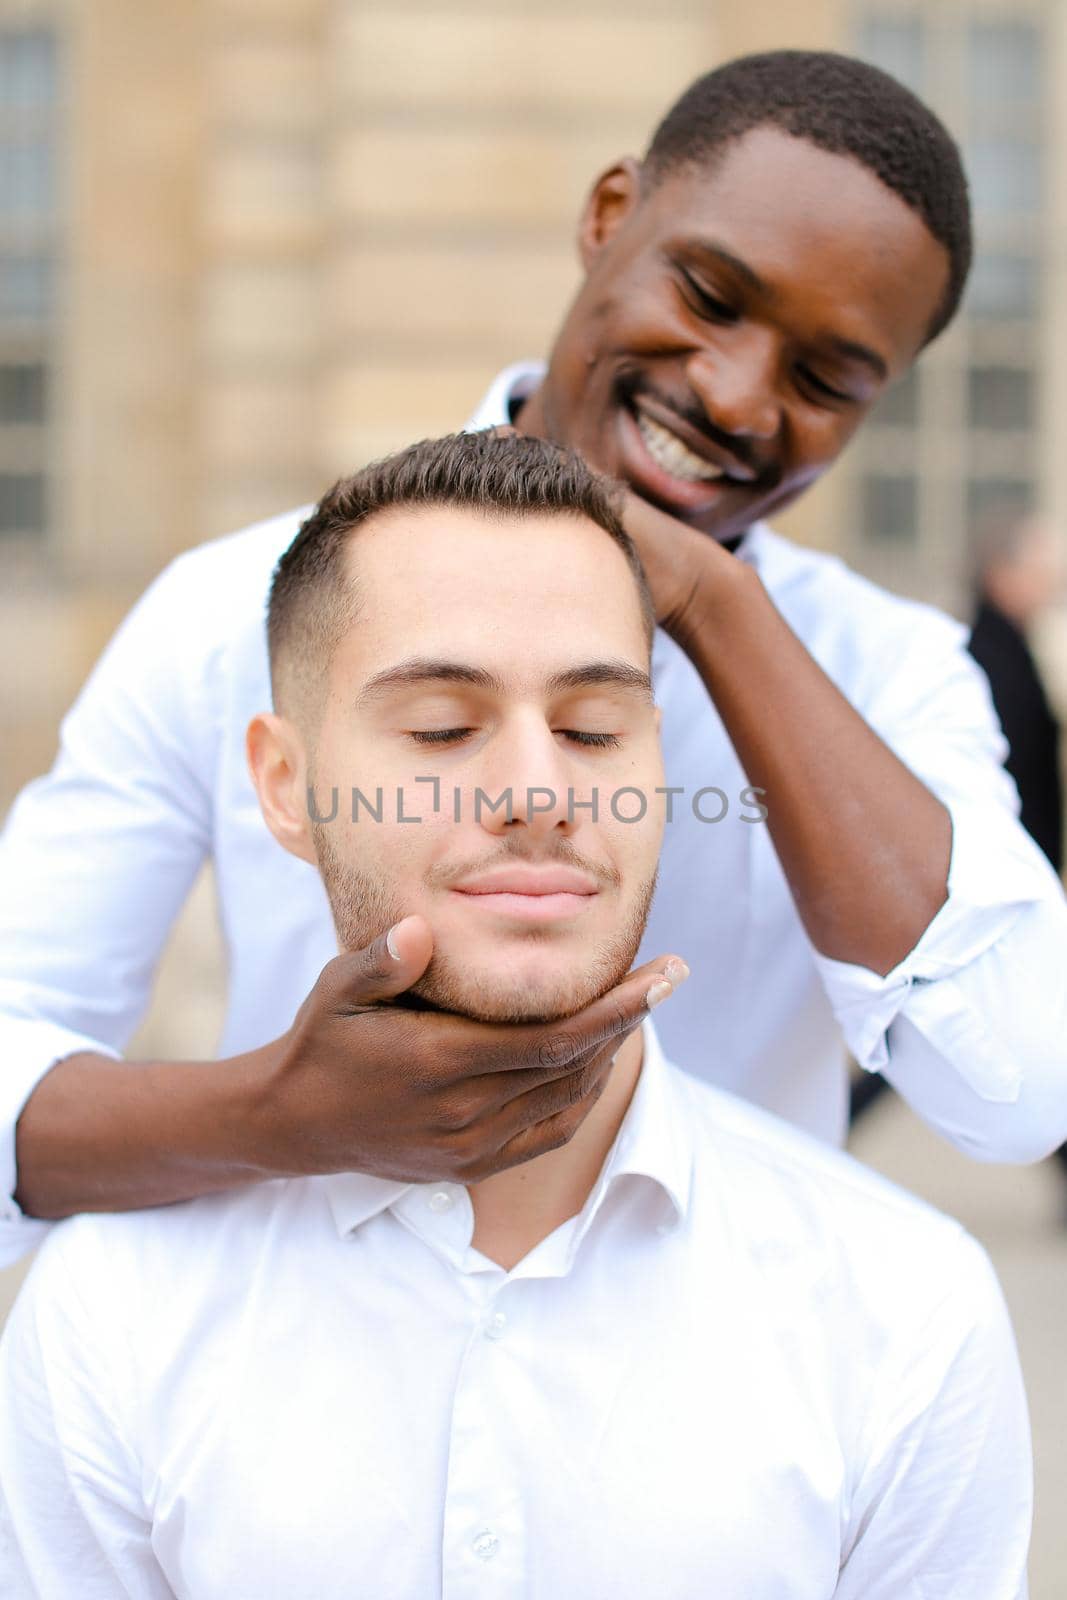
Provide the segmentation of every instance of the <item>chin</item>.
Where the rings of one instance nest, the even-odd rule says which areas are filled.
[[[514,969],[476,971],[469,968],[455,968],[435,958],[412,991],[433,1007],[490,1023],[543,1023],[561,1020],[580,1010],[602,990],[591,973],[576,978],[573,970],[554,972],[532,970],[522,975]]]

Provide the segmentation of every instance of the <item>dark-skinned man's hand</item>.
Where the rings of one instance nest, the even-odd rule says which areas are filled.
[[[272,1047],[275,1061],[263,1080],[256,1123],[260,1167],[278,1175],[356,1170],[395,1180],[475,1182],[567,1143],[602,1092],[615,1054],[655,1003],[668,996],[689,971],[678,957],[661,957],[633,971],[609,992],[570,1018],[547,1024],[485,1024],[447,1013],[404,1006],[403,995],[424,972],[432,953],[432,935],[425,919],[412,915],[392,929],[393,955],[384,935],[360,952],[343,954],[327,964],[287,1034]]]
[[[625,491],[622,504],[622,521],[637,550],[645,570],[660,626],[686,649],[686,641],[706,607],[712,590],[729,584],[738,566],[733,556],[710,535],[679,521],[630,491]]]
[[[637,550],[646,573],[659,625],[686,649],[686,637],[697,624],[709,591],[720,582],[727,584],[736,565],[730,553],[723,549],[714,538],[657,508],[616,480],[620,488],[622,521]],[[490,431],[499,436],[517,435],[519,430],[510,425],[500,425]]]

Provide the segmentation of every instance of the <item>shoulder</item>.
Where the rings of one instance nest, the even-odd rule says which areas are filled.
[[[751,558],[777,609],[831,679],[880,734],[889,740],[933,733],[941,739],[957,729],[969,744],[976,738],[988,747],[995,765],[1001,760],[999,738],[986,677],[967,650],[968,628],[932,605],[898,596],[860,576],[834,555],[799,547],[759,524],[750,531]]]
[[[256,1259],[280,1218],[326,1209],[311,1180],[275,1180],[191,1201],[125,1213],[81,1214],[58,1224],[49,1232],[21,1292],[33,1301],[38,1313],[48,1317],[62,1300],[66,1316],[75,1311],[87,1330],[123,1329],[123,1335],[154,1338],[162,1326],[193,1320],[197,1302],[222,1304],[242,1277],[242,1265]],[[173,1318],[175,1294],[182,1298],[182,1317]]]
[[[119,671],[129,672],[128,658],[141,659],[149,672],[153,663],[181,681],[196,679],[207,663],[242,635],[262,636],[270,581],[276,563],[297,532],[307,511],[302,507],[227,536],[194,547],[176,556],[155,578],[120,625],[102,661],[117,659]]]
[[[889,1329],[917,1324],[942,1302],[948,1289],[958,1294],[966,1280],[974,1289],[968,1317],[978,1318],[1000,1293],[985,1253],[959,1223],[855,1160],[754,1105],[672,1068],[694,1141],[694,1202],[719,1214],[725,1205],[733,1237],[754,1262],[818,1288],[817,1299],[828,1299],[869,1324]]]
[[[749,532],[751,559],[779,610],[826,638],[858,636],[873,628],[879,635],[921,634],[931,642],[958,649],[966,640],[968,629],[935,606],[893,594],[853,570],[840,556],[794,544],[760,522]]]
[[[192,627],[224,627],[228,632],[252,613],[261,621],[274,568],[312,508],[304,507],[286,512],[229,535],[197,545],[175,557],[151,586],[164,598],[177,603],[196,599],[195,611],[189,620]]]

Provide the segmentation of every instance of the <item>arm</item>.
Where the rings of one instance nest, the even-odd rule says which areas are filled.
[[[358,1170],[411,1183],[448,1178],[471,1183],[566,1142],[600,1095],[621,1042],[687,973],[675,960],[649,962],[563,1024],[490,1025],[391,1004],[423,973],[432,953],[432,936],[421,917],[397,923],[388,936],[329,962],[284,1038],[223,1063],[125,1063],[82,1054],[61,1062],[42,1080],[18,1122],[19,1195],[30,1212],[55,1219],[80,1210],[125,1210],[168,1203],[275,1177]]]
[[[13,808],[0,845],[0,1259],[15,1259],[41,1232],[16,1207],[15,1122],[31,1093],[55,1062],[79,1050],[116,1057],[144,1012],[155,965],[174,918],[208,849],[211,823],[208,783],[213,764],[213,722],[196,691],[199,641],[191,621],[200,616],[187,562],[179,560],[158,579],[120,628],[62,727],[60,751],[52,773],[25,789]]]
[[[847,700],[785,622],[753,569],[727,553],[707,536],[678,524],[630,496],[625,521],[643,556],[661,621],[696,666],[751,783],[765,791],[770,833],[801,919],[815,949],[824,956],[886,974],[913,948],[946,898],[952,827],[946,807],[906,766]]]
[[[819,666],[774,606],[755,572],[704,537],[631,499],[625,520],[640,545],[662,620],[696,665],[752,782],[766,789],[767,823],[836,1016],[852,1053],[865,1068],[882,1071],[922,1117],[965,1152],[989,1160],[1037,1160],[1067,1138],[1067,906],[1059,885],[1015,819],[1013,788],[1000,767],[1003,749],[984,681],[946,621],[909,622],[891,642],[883,632],[871,648],[885,652],[881,686],[862,717]]]
[[[880,1371],[863,1432],[863,1451],[843,1539],[841,1571],[834,1600],[970,1600],[1025,1600],[1027,1555],[1032,1511],[1032,1472],[1028,1417],[1013,1335],[998,1285],[986,1256],[973,1241],[961,1235],[957,1255],[945,1265],[943,1302],[917,1327],[900,1371]]]
[[[961,647],[930,653],[927,696],[909,706],[887,693],[871,712],[907,762],[943,799],[952,817],[953,838],[948,899],[913,951],[885,978],[818,958],[820,973],[854,1055],[865,1068],[882,1071],[911,1106],[962,1150],[978,1160],[1023,1162],[1042,1159],[1067,1138],[1067,903],[1055,874],[1015,818],[1015,792],[1000,764],[1003,746],[984,679]]]

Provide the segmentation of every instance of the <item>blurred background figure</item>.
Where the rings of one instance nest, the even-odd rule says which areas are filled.
[[[1063,561],[1053,530],[1043,519],[1008,510],[988,517],[976,531],[974,573],[976,608],[969,650],[989,678],[993,701],[1010,749],[1005,764],[1019,791],[1022,823],[1060,874],[1063,870],[1063,791],[1059,726],[1028,638],[1038,617],[1061,598],[1064,578]]]

